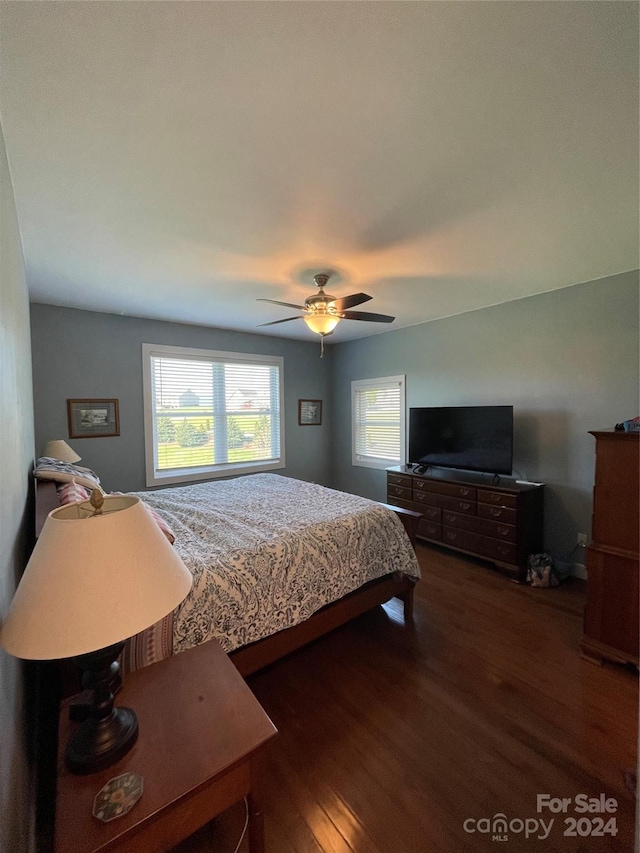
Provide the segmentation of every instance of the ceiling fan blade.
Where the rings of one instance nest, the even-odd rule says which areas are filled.
[[[257,327],[269,326],[278,324],[291,321],[291,320],[300,319],[302,318],[302,314],[297,316],[283,319],[260,324]]]
[[[364,293],[358,293],[336,299],[332,302],[334,306],[339,312],[361,304],[372,299],[372,297]]]
[[[298,305],[286,302],[283,302],[264,298],[260,298],[255,301],[262,301],[281,306],[294,308],[300,310],[306,310],[305,306]]]
[[[342,318],[352,320],[359,320],[372,322],[389,323],[394,321],[395,317],[387,315],[366,312],[354,311],[346,311],[341,313]]]

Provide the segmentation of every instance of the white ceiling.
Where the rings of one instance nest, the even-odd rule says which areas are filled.
[[[313,292],[312,274],[327,267],[339,271],[327,289],[336,296],[364,289],[375,298],[362,309],[397,315],[393,326],[343,321],[333,341],[369,335],[605,276],[638,267],[638,5],[634,2],[362,2],[3,2],[1,112],[23,240],[31,298],[39,302],[248,330],[296,312],[255,301],[259,297],[298,302]],[[302,320],[264,330],[270,334],[312,338]]]

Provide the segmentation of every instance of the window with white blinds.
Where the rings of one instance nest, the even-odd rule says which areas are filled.
[[[143,344],[145,411],[145,440],[147,485],[183,482],[238,473],[247,473],[284,467],[282,358]]]
[[[383,468],[405,462],[405,376],[401,375],[368,380],[352,381],[352,461],[354,465],[378,468]]]

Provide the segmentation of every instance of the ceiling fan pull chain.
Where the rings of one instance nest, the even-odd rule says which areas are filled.
[[[324,335],[321,335],[321,356],[319,357],[323,358],[324,352]]]

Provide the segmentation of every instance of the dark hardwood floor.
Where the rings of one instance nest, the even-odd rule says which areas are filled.
[[[267,853],[442,853],[501,849],[489,834],[465,833],[463,821],[505,815],[509,819],[556,818],[546,840],[512,831],[502,849],[552,851],[631,851],[635,802],[625,786],[624,771],[636,764],[637,674],[615,665],[599,667],[579,657],[585,584],[574,580],[557,589],[538,590],[516,585],[478,561],[463,559],[443,550],[417,546],[424,579],[416,589],[414,626],[404,626],[401,603],[395,601],[364,616],[249,679],[249,684],[279,730],[263,773]],[[566,815],[536,812],[536,794],[571,799],[581,792],[595,798],[602,793],[617,800],[617,836],[564,837],[565,817],[577,815],[571,806]],[[244,823],[244,807],[240,805],[175,849],[175,853],[233,852]]]

